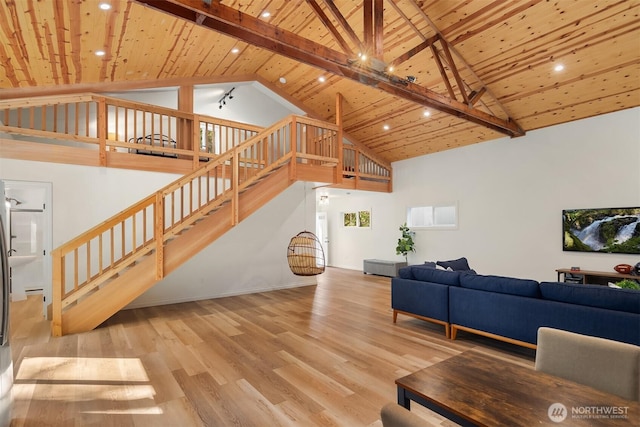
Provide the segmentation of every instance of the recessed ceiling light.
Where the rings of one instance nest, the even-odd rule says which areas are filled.
[[[324,83],[326,80],[327,79],[323,76],[320,76],[318,79],[319,82]]]
[[[98,56],[103,56],[107,53],[106,52],[102,50],[99,50],[95,52],[95,55]]]
[[[390,74],[391,73],[394,71],[394,67],[393,66],[389,66],[387,70]]]
[[[383,124],[383,129],[386,131],[390,129],[390,126],[386,124],[384,126]]]
[[[559,72],[564,70],[564,65],[560,64],[558,64],[554,67],[554,71]]]
[[[99,8],[102,10],[109,10],[111,9],[111,5],[109,3],[105,3],[103,2],[99,4]]]
[[[424,118],[425,117],[429,117],[430,116],[430,112],[427,110],[426,109],[423,113]]]
[[[260,15],[264,18],[269,18],[271,16],[270,12],[266,11],[265,11]]]
[[[287,81],[285,77],[281,77],[280,76],[279,81],[281,84],[286,84]]]
[[[235,54],[239,53],[240,49],[236,47],[235,47],[231,49],[231,53]]]

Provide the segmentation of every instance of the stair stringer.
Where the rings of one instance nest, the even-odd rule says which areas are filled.
[[[62,335],[89,331],[97,327],[110,317],[129,304],[160,281],[156,277],[156,258],[153,252],[88,296],[62,314]],[[227,203],[171,240],[166,242],[164,249],[164,276],[169,274],[234,227],[233,220],[233,204]],[[285,190],[296,181],[289,178],[289,167],[282,167],[238,195],[238,222],[242,221]]]

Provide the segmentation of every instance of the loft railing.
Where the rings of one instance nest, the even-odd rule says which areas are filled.
[[[193,160],[194,170],[202,160],[209,160],[254,136],[260,131],[259,127],[132,101],[91,94],[85,94],[0,101],[0,131],[38,142],[67,146],[96,151],[100,165],[107,166],[107,152],[121,152],[137,154],[149,154]]]
[[[156,280],[164,278],[163,252],[167,242],[222,205],[228,203],[232,204],[230,224],[238,224],[239,196],[243,190],[271,172],[286,164],[294,171],[297,164],[320,166],[338,164],[338,131],[337,126],[299,116],[290,116],[257,134],[176,181],[72,240],[55,249],[52,253],[53,269],[53,301],[52,305],[53,321],[52,330],[54,335],[62,335],[62,313],[75,304],[82,298],[112,279],[146,255],[154,255],[156,259]]]
[[[192,169],[198,169],[202,160],[210,160],[255,136],[262,128],[254,126],[137,102],[93,94],[80,94],[49,97],[37,97],[25,99],[0,100],[0,137],[4,132],[31,141],[67,146],[95,151],[99,165],[109,166],[107,152],[114,152],[138,154],[152,154],[169,158],[178,158],[192,160]],[[369,153],[354,145],[344,144],[341,158],[343,177],[386,183],[391,183],[391,166],[376,160]],[[326,150],[335,145],[321,141],[312,131],[308,134],[300,133],[308,142],[305,146],[309,155],[324,155]]]

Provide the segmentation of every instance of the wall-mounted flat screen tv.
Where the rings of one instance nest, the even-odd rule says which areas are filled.
[[[563,251],[614,253],[629,254],[640,254],[640,207],[634,208],[612,208],[590,209],[577,209],[563,210]]]

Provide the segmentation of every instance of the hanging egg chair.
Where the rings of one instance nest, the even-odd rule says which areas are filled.
[[[303,231],[294,236],[290,241],[287,251],[288,264],[293,274],[300,276],[311,276],[321,274],[325,271],[325,265],[324,252],[320,242],[314,233],[307,231]]]

